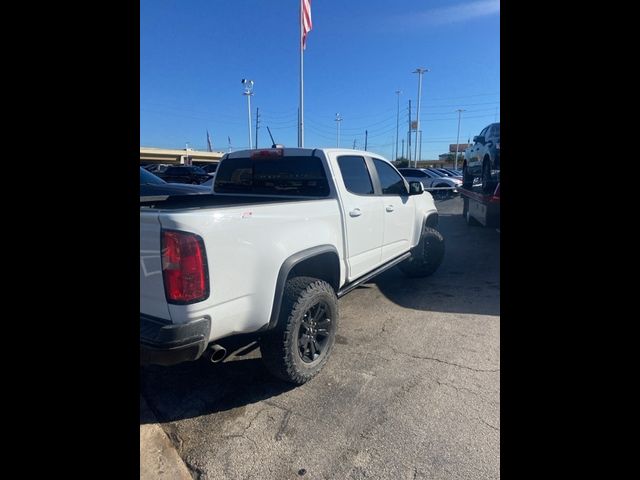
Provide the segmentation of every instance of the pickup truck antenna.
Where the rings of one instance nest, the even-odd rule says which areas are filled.
[[[272,148],[276,148],[276,144],[275,140],[274,140],[270,130],[268,126],[266,127],[267,129],[269,134],[272,141]]]

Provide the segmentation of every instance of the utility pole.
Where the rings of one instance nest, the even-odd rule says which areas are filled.
[[[405,139],[402,139],[402,153],[401,158],[404,158],[404,153]]]
[[[244,89],[243,95],[247,96],[248,106],[248,127],[249,149],[251,149],[252,143],[252,135],[251,114],[251,110],[250,99],[253,94],[253,89],[254,81],[246,79],[242,79],[241,82],[245,87],[245,91]]]
[[[411,126],[412,128],[411,121],[411,100],[409,100],[409,108],[408,112],[409,118],[409,129],[408,133],[407,152],[408,156],[409,166],[411,165]]]
[[[259,148],[258,147],[258,139],[259,121],[259,106],[256,110],[256,130],[255,149]]]
[[[336,113],[335,121],[337,126],[337,148],[341,147],[340,146],[340,123],[343,119],[341,118],[339,113]]]
[[[421,102],[422,82],[422,78],[424,73],[430,71],[425,68],[418,68],[412,73],[418,73],[419,78],[418,93],[417,117],[416,132],[416,143],[415,147],[416,155],[416,166],[417,168],[418,138],[418,132],[420,129],[420,108]]]
[[[365,130],[365,151],[367,151],[368,139],[368,130]]]
[[[461,115],[462,112],[466,110],[463,109],[458,109],[457,111],[459,115],[458,120],[457,138],[456,143],[456,148],[454,164],[454,169],[458,170],[457,169],[458,154],[459,142],[460,129]]]
[[[356,147],[356,140],[358,139],[354,138],[353,144],[353,148],[355,151]]]
[[[402,92],[400,89],[395,92],[397,96],[397,122],[396,131],[395,150],[395,154],[396,160],[398,157],[398,146],[399,126],[399,97]]]
[[[422,130],[419,131],[420,137],[420,141],[419,154],[419,158],[422,159],[421,151],[422,143]]]

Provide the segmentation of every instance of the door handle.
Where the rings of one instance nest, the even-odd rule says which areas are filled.
[[[349,215],[352,217],[357,217],[361,215],[362,213],[360,209],[358,208],[356,208],[349,212]]]
[[[385,208],[387,212],[393,212],[394,210],[394,206],[392,205],[387,205],[389,206],[385,206],[387,207]]]

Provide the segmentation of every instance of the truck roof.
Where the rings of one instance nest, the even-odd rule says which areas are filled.
[[[318,150],[327,153],[333,153],[337,152],[371,156],[378,158],[385,159],[382,155],[376,154],[375,152],[334,147],[326,148],[323,147],[315,148],[279,147],[277,148],[270,148],[248,149],[236,151],[226,154],[224,158],[244,158],[256,155],[256,156],[267,155],[282,151],[281,155],[286,156],[313,156],[313,153]]]

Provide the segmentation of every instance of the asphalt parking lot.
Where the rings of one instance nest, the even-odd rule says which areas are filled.
[[[394,268],[339,300],[341,315],[337,341],[329,362],[317,377],[303,386],[294,387],[272,378],[260,362],[258,348],[215,365],[201,361],[170,367],[148,367],[141,370],[141,392],[195,478],[204,479],[453,479],[495,479],[500,477],[500,235],[495,229],[467,226],[462,217],[462,200],[458,197],[438,202],[441,229],[447,245],[443,266],[430,278],[414,280],[407,278]],[[143,414],[140,423],[152,421]]]

